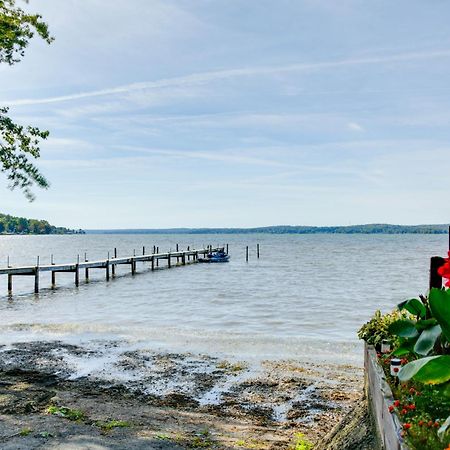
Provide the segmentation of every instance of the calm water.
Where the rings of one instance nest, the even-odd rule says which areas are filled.
[[[377,309],[387,311],[400,301],[427,291],[429,256],[446,254],[448,239],[447,235],[254,235],[119,235],[41,236],[0,236],[0,265],[5,267],[8,254],[12,265],[35,264],[35,255],[40,255],[41,264],[49,263],[52,252],[56,262],[70,262],[87,252],[90,260],[103,258],[116,246],[120,255],[131,255],[134,248],[139,253],[144,245],[150,250],[155,244],[163,251],[175,248],[175,244],[200,248],[205,244],[220,245],[229,242],[232,261],[228,264],[198,264],[150,273],[149,263],[138,263],[138,273],[132,278],[128,268],[118,267],[118,277],[108,283],[104,281],[104,271],[91,271],[91,281],[74,288],[72,274],[57,274],[58,289],[50,290],[50,273],[41,274],[41,294],[32,295],[33,277],[18,277],[14,279],[14,297],[6,296],[6,276],[0,276],[0,343],[39,339],[58,339],[71,342],[93,342],[106,339],[118,339],[155,349],[215,353],[245,358],[297,358],[339,359],[357,362],[361,361],[361,348],[356,337],[356,330]],[[252,249],[249,263],[245,262],[245,245]],[[256,260],[256,242],[261,243],[261,258]]]

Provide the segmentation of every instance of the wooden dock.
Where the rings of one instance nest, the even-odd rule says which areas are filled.
[[[53,263],[46,265],[39,265],[39,257],[36,266],[11,266],[0,268],[0,275],[6,275],[8,278],[8,293],[12,295],[13,287],[13,277],[18,276],[34,276],[34,292],[39,294],[40,284],[40,273],[47,272],[51,272],[51,283],[53,288],[56,284],[56,273],[74,273],[74,278],[75,286],[79,286],[80,278],[80,271],[84,271],[85,281],[89,280],[89,271],[93,269],[98,269],[105,270],[106,281],[109,281],[111,277],[115,275],[115,268],[119,265],[129,265],[132,274],[136,274],[136,263],[141,262],[147,262],[151,263],[151,271],[155,270],[159,265],[159,260],[167,260],[167,268],[171,268],[173,259],[177,260],[175,264],[184,266],[188,263],[197,263],[199,260],[199,255],[205,256],[210,252],[222,250],[224,248],[213,248],[209,246],[200,250],[189,249],[182,251],[159,253],[157,248],[154,247],[154,252],[150,254],[145,254],[145,248],[143,248],[143,254],[138,256],[118,257],[115,249],[114,253],[114,257],[102,260],[90,261],[80,261],[79,255],[75,263],[57,264]]]

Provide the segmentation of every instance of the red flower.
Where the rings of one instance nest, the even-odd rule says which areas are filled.
[[[424,425],[424,421],[422,420],[421,419],[418,423],[419,426],[423,426]]]
[[[431,420],[427,423],[428,427],[432,427],[433,425],[433,420],[432,422]]]
[[[443,278],[444,278],[448,281],[445,284],[446,287],[450,287],[450,250],[448,254],[449,257],[445,259],[445,263],[437,269],[438,274]]]
[[[389,408],[389,412],[391,412],[391,414],[394,410],[394,406],[390,405],[392,406],[389,406],[388,410]]]
[[[400,401],[399,400],[395,400],[394,402],[394,406],[396,407],[400,406]]]
[[[406,415],[408,411],[404,408],[403,410],[402,408],[401,414]]]
[[[439,422],[436,421],[434,424],[434,427],[437,428],[440,426]]]
[[[415,404],[411,404],[407,407],[411,410],[414,410],[416,408]]]
[[[411,424],[409,423],[405,423],[403,426],[404,430],[405,428],[406,430],[411,428]]]

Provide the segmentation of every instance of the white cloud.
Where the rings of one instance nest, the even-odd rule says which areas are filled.
[[[348,129],[349,129],[353,131],[357,131],[359,132],[364,131],[364,128],[362,126],[355,122],[349,122],[347,125]]]
[[[359,58],[353,58],[331,61],[271,66],[247,67],[214,71],[201,72],[178,77],[164,78],[159,80],[127,84],[116,87],[52,97],[31,99],[0,100],[0,102],[13,106],[33,105],[66,102],[90,98],[127,94],[138,91],[204,85],[219,80],[241,77],[268,76],[292,72],[303,72],[333,69],[344,67],[372,64],[395,63],[449,57],[450,51],[445,49],[425,52],[414,52],[384,56],[379,56]]]

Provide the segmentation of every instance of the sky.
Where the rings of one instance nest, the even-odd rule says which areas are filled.
[[[449,223],[450,161],[450,3],[446,1],[278,0],[33,0],[25,8],[42,14],[56,40],[50,45],[36,39],[29,47],[22,62],[13,66],[0,65],[0,105],[10,106],[10,114],[18,123],[35,125],[50,131],[50,138],[42,144],[38,166],[52,184],[49,190],[35,190],[37,199],[30,204],[19,191],[9,192],[4,174],[0,174],[0,212],[46,220],[55,225],[84,228],[247,227],[283,224],[300,225],[342,225],[372,223]]]

